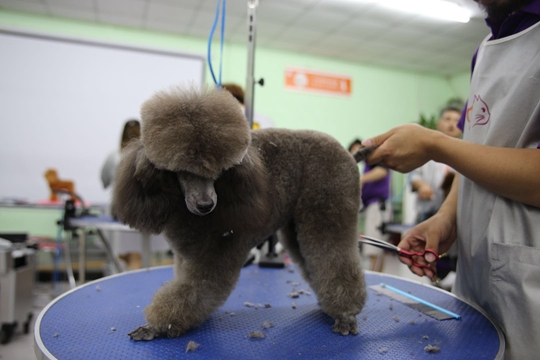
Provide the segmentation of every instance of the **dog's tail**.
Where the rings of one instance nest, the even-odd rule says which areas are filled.
[[[365,160],[369,155],[370,153],[374,151],[376,147],[369,147],[361,146],[353,155],[353,156],[357,163],[358,163]]]

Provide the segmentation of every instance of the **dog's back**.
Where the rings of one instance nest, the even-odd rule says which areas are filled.
[[[342,211],[347,212],[352,211],[357,213],[360,206],[360,192],[359,171],[355,160],[334,138],[326,134],[315,131],[306,130],[265,129],[252,132],[252,146],[257,148],[265,164],[269,179],[269,190],[274,207],[288,207],[287,216],[298,206],[308,206],[314,210],[321,205],[323,211],[330,206],[341,207]]]

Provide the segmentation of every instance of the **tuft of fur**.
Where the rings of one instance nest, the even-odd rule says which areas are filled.
[[[168,91],[158,92],[143,104],[141,110],[142,121],[141,140],[147,157],[157,168],[172,171],[187,171],[206,178],[216,179],[222,171],[228,169],[241,162],[250,143],[249,127],[241,110],[233,96],[227,91],[217,91],[209,87],[203,87],[202,91],[194,88],[173,87]]]
[[[358,333],[356,317],[364,305],[367,296],[357,243],[358,233],[357,225],[360,202],[359,172],[354,158],[333,137],[314,131],[295,131],[283,129],[264,129],[250,132],[235,99],[229,94],[215,90],[204,89],[200,92],[178,89],[169,93],[161,92],[144,104],[142,120],[143,138],[135,141],[126,149],[117,172],[113,194],[113,210],[120,220],[137,229],[147,232],[164,232],[175,255],[175,277],[158,290],[145,312],[147,323],[129,334],[135,340],[150,340],[159,336],[177,337],[206,320],[228,297],[236,284],[243,264],[250,250],[276,231],[279,239],[315,293],[323,311],[335,319],[332,331],[345,335]],[[202,199],[212,210],[199,210]]]

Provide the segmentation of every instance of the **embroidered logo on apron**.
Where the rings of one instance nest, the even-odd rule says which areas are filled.
[[[486,125],[490,120],[491,115],[488,104],[482,99],[480,95],[474,95],[474,99],[470,107],[467,108],[466,119],[469,124],[468,127],[470,128],[472,122],[472,127],[479,125]]]

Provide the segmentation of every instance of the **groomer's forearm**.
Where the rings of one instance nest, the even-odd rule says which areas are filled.
[[[444,163],[452,167],[461,174],[483,187],[499,195],[533,206],[540,207],[540,149],[526,149],[504,148],[487,146],[449,137],[439,133],[433,132],[431,137],[428,141],[428,147],[432,153],[433,160]]]

